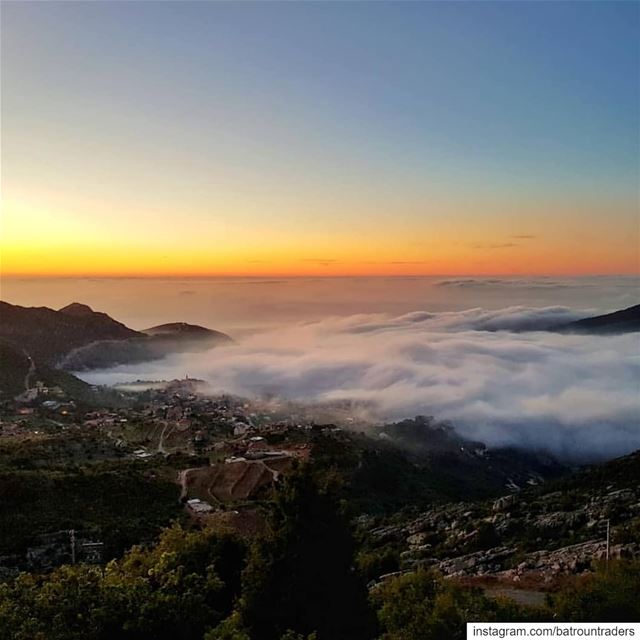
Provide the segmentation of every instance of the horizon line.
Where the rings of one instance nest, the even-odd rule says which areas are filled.
[[[160,274],[132,273],[111,274],[101,273],[63,273],[59,274],[35,273],[0,273],[0,280],[5,279],[102,279],[106,280],[129,279],[151,280],[158,279],[244,279],[249,278],[266,280],[275,278],[286,279],[309,279],[382,278],[472,278],[511,278],[526,277],[549,278],[555,277],[576,278],[603,277],[640,277],[640,271],[611,273],[605,272],[499,272],[491,273],[466,272],[462,273],[413,273],[401,274],[395,273],[359,274],[277,273],[269,274],[259,273],[233,274],[221,273],[199,274],[169,273]]]

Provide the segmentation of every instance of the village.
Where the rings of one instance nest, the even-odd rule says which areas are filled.
[[[313,435],[324,433],[339,438],[343,428],[332,424],[316,424],[308,408],[292,406],[272,399],[255,401],[228,396],[212,397],[199,393],[200,381],[186,378],[165,383],[137,384],[120,392],[122,401],[118,407],[91,407],[74,400],[61,389],[48,387],[39,382],[26,393],[0,404],[0,447],[10,450],[20,446],[55,446],[56,461],[65,464],[89,464],[107,460],[146,465],[153,476],[164,474],[175,484],[175,500],[181,507],[184,517],[198,526],[220,519],[235,518],[238,528],[256,520],[252,502],[267,497],[283,475],[298,461],[310,459]],[[27,551],[27,567],[32,570],[46,569],[68,561],[98,562],[102,560],[100,541],[76,538],[79,542],[70,543],[70,532],[65,530],[42,534]],[[346,408],[338,408],[344,412],[345,423],[353,424]]]
[[[173,506],[183,522],[195,527],[214,526],[251,536],[265,530],[261,505],[273,497],[273,489],[296,464],[311,459],[319,437],[332,442],[341,450],[349,450],[358,431],[369,427],[352,405],[338,403],[328,407],[298,405],[276,398],[248,399],[229,395],[207,396],[202,381],[186,378],[169,382],[137,383],[119,386],[119,406],[88,406],[68,396],[63,390],[36,383],[31,393],[0,403],[0,464],[5,451],[27,446],[45,451],[49,443],[57,464],[90,465],[106,461],[124,467],[132,465],[150,478],[167,481]],[[577,512],[558,491],[538,496],[534,489],[542,479],[534,474],[520,486],[530,486],[534,493],[523,491],[511,480],[505,483],[503,497],[485,502],[455,502],[436,504],[422,512],[408,510],[406,518],[388,520],[363,514],[358,519],[358,529],[372,551],[396,556],[395,571],[376,577],[369,586],[420,567],[431,567],[458,580],[493,580],[497,588],[534,584],[536,589],[548,587],[563,575],[588,571],[594,560],[611,557],[638,557],[640,550],[630,527],[636,526],[640,507],[638,491],[611,484],[603,491],[586,488],[575,495],[586,504]],[[33,571],[47,570],[64,563],[103,563],[106,559],[104,541],[93,531],[68,529],[41,531],[18,561],[0,558],[0,571],[17,566]],[[476,464],[493,464],[485,449],[458,447],[455,434],[447,427],[431,426],[429,420],[419,417],[409,423],[429,433],[430,443],[456,456],[457,465],[471,459]],[[376,435],[383,448],[390,444],[387,426]],[[602,527],[604,521],[612,525],[611,544]]]

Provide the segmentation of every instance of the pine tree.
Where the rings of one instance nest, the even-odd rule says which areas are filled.
[[[255,546],[248,566],[243,577],[243,593],[240,610],[243,621],[255,640],[276,640],[289,630],[305,635],[316,632],[318,640],[362,640],[374,636],[373,619],[367,600],[366,587],[354,568],[354,544],[348,524],[336,498],[330,491],[320,491],[309,468],[303,467],[288,477],[277,498],[271,525],[271,534]]]

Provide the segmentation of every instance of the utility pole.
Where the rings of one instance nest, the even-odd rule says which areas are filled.
[[[76,546],[75,531],[76,530],[72,529],[69,531],[70,539],[70,540],[72,564],[76,564]]]
[[[607,519],[606,538],[606,568],[608,571],[610,552],[610,519]]]

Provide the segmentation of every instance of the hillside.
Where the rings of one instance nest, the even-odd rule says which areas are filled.
[[[408,506],[421,507],[450,500],[482,500],[537,485],[566,473],[569,469],[547,454],[516,449],[487,449],[483,443],[469,441],[458,435],[450,425],[440,423],[429,417],[419,416],[413,419],[385,425],[369,435],[344,433],[339,437],[318,436],[314,444],[314,461],[319,470],[330,470],[341,473],[350,497],[360,510],[372,513],[389,513]]]
[[[155,477],[141,464],[107,461],[77,468],[71,464],[68,469],[30,468],[0,468],[0,498],[4,506],[0,518],[0,529],[13,532],[0,540],[0,554],[21,553],[41,535],[71,528],[92,531],[104,541],[108,557],[121,553],[132,544],[146,537],[150,539],[178,513],[175,487],[170,481]]]
[[[592,491],[634,489],[640,488],[640,449],[627,455],[599,464],[591,465],[583,468],[571,475],[555,481],[547,485],[545,492],[561,490],[565,492],[572,491],[582,491],[587,492]]]
[[[3,340],[0,340],[0,399],[4,393],[8,397],[12,397],[19,394],[25,390],[25,380],[30,368],[30,362],[27,356],[21,351]]]
[[[65,392],[67,398],[76,400],[88,405],[97,406],[103,403],[111,405],[120,403],[117,393],[107,390],[94,390],[91,386],[70,373],[46,364],[38,364],[34,361],[30,360],[26,353],[4,340],[0,340],[0,401],[10,399],[24,393],[28,388],[33,390],[37,382],[41,382],[46,387],[58,387]]]
[[[74,303],[57,311],[46,307],[24,307],[0,301],[0,337],[17,348],[25,351],[39,363],[56,364],[67,353],[73,349],[100,340],[120,340],[142,335],[103,313],[95,312],[85,305]]]
[[[612,333],[619,333],[635,331],[640,331],[640,304],[628,308],[611,313],[579,320],[556,327],[556,331],[569,332],[575,332],[601,334]]]
[[[111,367],[122,364],[132,364],[160,359],[171,353],[184,353],[201,351],[214,347],[233,343],[232,338],[221,332],[196,325],[176,322],[162,325],[143,330],[135,337],[123,340],[104,340],[77,348],[68,353],[61,362],[61,366],[69,370],[78,371]]]
[[[91,387],[66,371],[80,370],[113,366],[117,364],[149,361],[161,358],[172,352],[200,351],[215,346],[234,342],[226,334],[199,326],[178,322],[153,327],[142,332],[133,330],[104,313],[94,311],[87,305],[75,302],[57,310],[44,307],[24,307],[0,301],[0,397],[7,398],[20,394],[39,380],[50,386],[58,385],[73,396],[80,396],[93,402],[94,398],[88,393]],[[33,367],[30,377],[26,379],[30,367]]]
[[[363,531],[368,554],[396,558],[387,570],[407,572],[420,568],[432,567],[445,575],[514,587],[530,584],[544,589],[568,576],[592,570],[605,555],[607,524],[610,528],[610,554],[612,558],[640,557],[640,510],[638,484],[640,477],[640,450],[630,455],[579,471],[515,493],[506,494],[494,501],[466,501],[432,506],[400,523],[392,518],[364,521]]]

